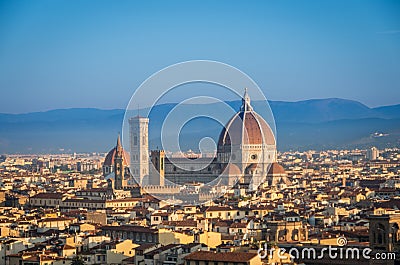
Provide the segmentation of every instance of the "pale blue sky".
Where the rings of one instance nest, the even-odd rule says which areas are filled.
[[[151,74],[171,64],[194,59],[210,59],[230,64],[244,71],[260,85],[268,99],[292,101],[315,98],[337,97],[357,100],[371,107],[400,103],[400,1],[190,1],[104,1],[100,0],[70,1],[36,1],[0,1],[0,112],[15,113],[74,107],[125,108],[133,91]]]

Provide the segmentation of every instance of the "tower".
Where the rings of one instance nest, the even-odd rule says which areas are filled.
[[[114,161],[114,171],[115,177],[114,188],[117,189],[123,189],[124,185],[123,186],[124,181],[125,169],[124,171],[123,159],[124,153],[123,155],[123,150],[120,139],[120,136],[118,135],[117,143],[116,147],[116,151]]]
[[[381,252],[399,252],[400,248],[400,231],[399,227],[400,223],[400,214],[394,214],[390,215],[384,214],[386,215],[370,215],[368,219],[369,219],[369,239],[370,245],[368,246],[372,249],[372,253]],[[384,263],[372,263],[375,264],[398,264],[396,263],[387,263],[387,261]],[[370,255],[373,256],[373,254]]]
[[[151,151],[151,160],[152,164],[151,171],[150,185],[155,185],[164,186],[164,181],[165,171],[164,167],[165,159],[165,154],[164,150],[155,150]]]
[[[130,150],[131,158],[131,173],[136,182],[141,185],[146,185],[149,173],[149,164],[148,141],[148,129],[149,119],[143,117],[137,116],[129,119]]]
[[[375,147],[371,147],[371,148],[367,150],[366,157],[369,160],[376,160],[379,156],[379,150]]]

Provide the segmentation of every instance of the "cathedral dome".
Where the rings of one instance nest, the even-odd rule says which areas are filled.
[[[236,165],[231,163],[227,165],[223,171],[222,175],[233,176],[238,176],[242,174],[240,168]]]
[[[114,161],[118,151],[120,150],[122,152],[123,156],[123,166],[128,167],[129,167],[130,157],[128,153],[123,148],[121,144],[120,138],[118,135],[117,144],[113,149],[108,152],[104,161],[103,166],[108,166],[110,167],[114,165]]]
[[[110,150],[106,156],[106,157],[103,164],[105,166],[110,166],[114,165],[114,160],[117,152],[117,148],[115,146],[114,148]],[[124,154],[123,161],[123,165],[127,167],[129,167],[129,162],[130,160],[129,155],[124,149],[123,152],[123,156]]]
[[[279,164],[275,162],[273,163],[272,163],[269,169],[268,174],[269,175],[281,175],[286,174],[286,172],[284,168]]]
[[[242,106],[239,112],[234,115],[226,125],[222,131],[219,138],[218,146],[235,145],[260,145],[264,144],[271,145],[275,145],[275,138],[273,133],[270,127],[266,121],[258,114],[254,111],[250,104],[250,100],[246,90],[244,97],[242,101]]]

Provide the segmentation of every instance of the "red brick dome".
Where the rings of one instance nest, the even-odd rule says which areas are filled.
[[[115,146],[114,148],[110,150],[106,156],[106,157],[103,164],[105,166],[109,166],[114,165],[114,160],[116,155],[116,151],[117,149]],[[128,153],[124,150],[123,149],[123,154],[124,156],[123,161],[123,165],[127,167],[129,166],[129,160],[130,158]]]
[[[113,149],[108,152],[104,161],[103,166],[113,166],[116,155],[118,151],[122,151],[123,159],[123,166],[128,167],[129,167],[130,159],[129,153],[124,150],[121,143],[120,136],[118,136],[117,143],[117,144]]]
[[[286,174],[286,172],[284,168],[279,164],[275,162],[273,163],[272,163],[269,169],[268,174],[269,175],[279,175]]]
[[[231,176],[238,176],[242,174],[240,169],[237,165],[230,163],[224,168],[222,175]]]
[[[242,106],[239,112],[234,115],[221,132],[218,143],[219,146],[230,145],[238,145],[242,144],[257,145],[266,144],[271,145],[275,145],[275,138],[273,133],[270,127],[266,121],[258,114],[253,110],[250,104],[250,99],[246,92],[244,97]]]

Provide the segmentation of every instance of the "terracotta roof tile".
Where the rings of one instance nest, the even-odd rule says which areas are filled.
[[[217,253],[205,251],[199,251],[192,253],[185,257],[185,260],[198,261],[209,261],[230,262],[247,262],[251,260],[256,257],[257,257],[257,253],[232,252],[221,253]]]

